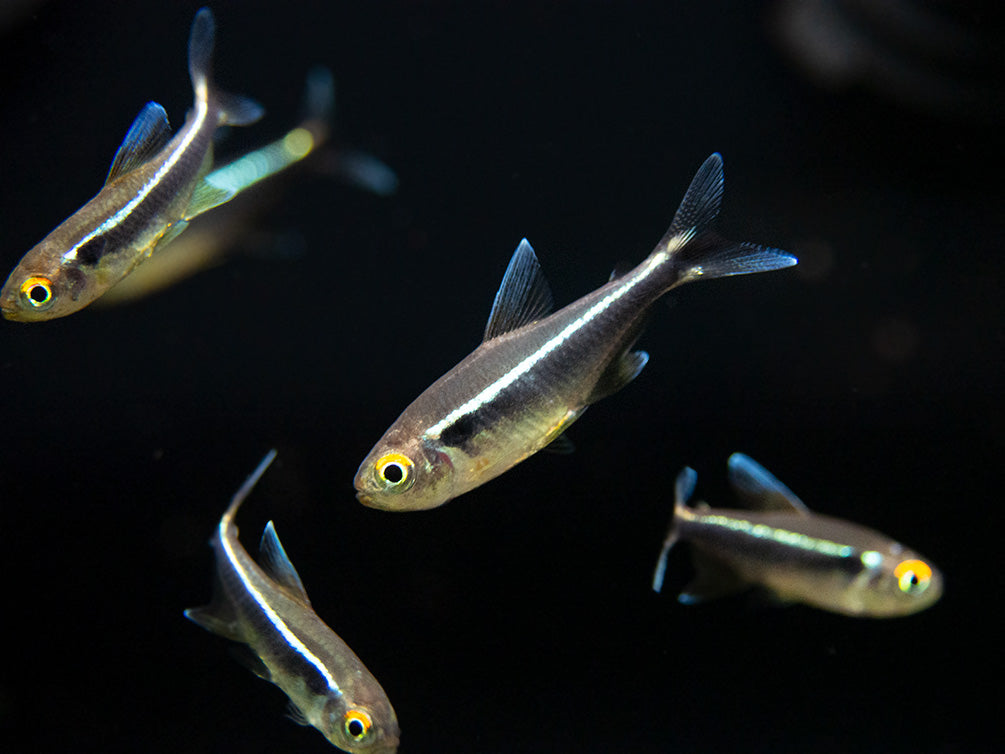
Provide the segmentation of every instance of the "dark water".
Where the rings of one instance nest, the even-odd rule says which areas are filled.
[[[0,715],[5,751],[325,752],[323,738],[284,719],[284,697],[227,658],[224,644],[182,619],[181,610],[209,598],[212,555],[205,543],[228,498],[270,445],[280,457],[240,515],[248,549],[272,517],[320,615],[358,652],[388,692],[404,729],[401,752],[979,752],[992,750],[1001,656],[1002,250],[1001,120],[991,99],[964,113],[913,106],[874,88],[820,89],[802,77],[772,42],[765,3],[585,3],[255,3],[217,3],[217,80],[266,104],[266,120],[233,133],[226,148],[254,147],[294,122],[306,69],[319,61],[333,68],[339,83],[339,137],[386,159],[402,180],[398,195],[384,200],[316,176],[297,182],[260,222],[306,249],[292,259],[244,257],[128,309],[86,312],[49,324],[0,326],[0,367],[5,657],[0,674]],[[692,174],[712,150],[724,154],[727,182],[720,227],[727,236],[785,247],[805,260],[797,270],[693,285],[656,310],[642,344],[653,358],[634,385],[593,407],[572,432],[576,454],[536,457],[475,492],[427,514],[391,515],[359,506],[350,482],[361,458],[410,399],[475,346],[510,253],[524,235],[534,244],[561,304],[603,283],[615,262],[641,260],[663,233]],[[97,190],[121,137],[144,101],[158,99],[178,126],[190,101],[184,49],[195,3],[52,2],[2,31],[0,228],[4,269]],[[648,582],[671,509],[673,477],[684,463],[697,468],[702,496],[726,504],[725,458],[736,449],[753,455],[818,510],[872,525],[929,555],[946,572],[946,596],[931,610],[904,620],[858,621],[801,607],[773,608],[743,597],[686,609],[672,599],[691,574],[684,550],[672,557],[667,593],[654,596]]]

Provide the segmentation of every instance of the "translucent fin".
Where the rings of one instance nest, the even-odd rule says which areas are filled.
[[[687,246],[681,249],[677,256],[679,283],[690,282],[703,278],[710,279],[729,276],[751,274],[786,268],[798,264],[798,258],[781,250],[745,242],[730,242],[710,230],[689,241]]]
[[[351,185],[371,192],[380,196],[390,196],[397,191],[399,181],[395,172],[383,162],[369,153],[352,149],[338,149],[323,167]]]
[[[736,243],[724,239],[709,229],[719,213],[724,189],[724,176],[721,156],[714,152],[701,166],[692,180],[668,230],[657,246],[657,253],[668,249],[674,261],[673,267],[676,271],[675,284],[689,282],[701,278],[713,278],[769,271],[796,265],[798,260],[784,251],[749,243]]]
[[[106,180],[106,184],[127,173],[150,160],[154,156],[166,145],[170,138],[170,128],[165,110],[157,102],[148,102],[136,117],[114,157]]]
[[[216,92],[216,100],[220,113],[220,123],[237,126],[249,125],[261,119],[265,112],[264,107],[254,100],[245,96],[222,92]]]
[[[684,604],[693,604],[733,594],[742,590],[748,586],[737,575],[734,571],[723,564],[701,553],[695,553],[693,559],[696,571],[696,576],[678,596],[678,601]]]
[[[306,82],[304,107],[306,120],[314,120],[328,123],[333,117],[335,109],[336,93],[334,77],[330,69],[325,66],[317,65],[308,71]]]
[[[183,232],[187,228],[189,223],[184,220],[179,220],[172,224],[158,241],[155,250],[161,249],[169,244]]]
[[[257,467],[248,477],[232,498],[228,508],[224,514],[224,519],[232,520],[236,514],[237,510],[250,493],[259,480],[274,460],[277,454],[276,449],[271,449],[263,458]]]
[[[257,676],[267,681],[272,682],[273,680],[271,672],[262,659],[248,646],[234,646],[229,649],[231,654],[234,659]]]
[[[575,446],[571,439],[568,438],[567,434],[563,432],[555,437],[550,443],[543,448],[543,451],[561,455],[568,455],[574,453]]]
[[[310,726],[311,723],[303,712],[291,699],[288,703],[286,715],[289,719],[298,725],[305,726]]]
[[[215,42],[215,21],[211,11],[204,7],[198,11],[194,19],[189,40],[189,71],[196,98],[208,98],[211,85],[212,58]],[[220,122],[238,126],[251,124],[262,117],[264,110],[257,102],[247,97],[219,92],[215,92],[213,97],[220,115]]]
[[[645,351],[640,350],[636,351],[630,351],[612,362],[601,376],[586,402],[593,403],[620,390],[637,377],[649,360],[649,354]]]
[[[228,202],[237,194],[238,190],[231,186],[220,185],[210,180],[211,174],[199,182],[194,189],[188,205],[184,213],[184,220],[189,221],[207,211]]]
[[[670,551],[679,539],[675,522],[677,508],[685,506],[692,496],[696,486],[697,474],[691,467],[685,467],[678,475],[675,482],[675,502],[674,513],[669,526],[667,534],[654,571],[652,586],[653,590],[657,592],[661,591],[664,578],[667,560]]]
[[[190,33],[188,54],[189,62],[189,70],[193,88],[198,92],[200,88],[208,86],[212,64],[212,58],[215,42],[215,21],[212,12],[209,8],[203,7],[196,13]]]
[[[719,214],[724,190],[724,176],[722,159],[720,153],[714,153],[706,159],[693,178],[664,238],[685,235],[685,241],[693,234],[702,230],[711,224]]]
[[[209,605],[202,607],[185,609],[183,616],[210,632],[235,641],[244,641],[237,627],[237,621],[228,603],[221,600],[215,600]]]
[[[633,268],[628,262],[619,262],[612,271],[608,279],[608,282],[613,281],[623,276],[632,270]]]
[[[495,299],[485,331],[483,340],[487,341],[537,320],[549,314],[553,308],[553,298],[536,256],[527,239],[522,239],[513,255]]]
[[[269,521],[264,530],[260,545],[261,565],[264,571],[276,582],[283,587],[306,607],[310,607],[310,601],[300,578],[296,570],[285,551],[277,535],[273,522]]]
[[[752,509],[764,511],[776,511],[794,513],[805,516],[810,514],[808,507],[788,488],[763,467],[748,456],[741,453],[733,453],[728,459],[728,477],[731,485],[743,502]]]

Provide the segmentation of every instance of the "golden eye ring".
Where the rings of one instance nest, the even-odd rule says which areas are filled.
[[[893,571],[901,591],[907,594],[914,593],[919,593],[925,590],[930,582],[933,570],[924,562],[916,559],[901,561]]]
[[[408,457],[398,453],[390,453],[383,456],[376,462],[375,471],[378,483],[388,491],[402,492],[408,489],[414,481],[414,464]]]
[[[347,736],[354,741],[360,741],[366,738],[372,730],[372,720],[368,713],[360,709],[353,709],[346,712],[344,719],[343,728]]]
[[[23,281],[20,287],[20,292],[23,300],[34,309],[39,310],[43,310],[50,307],[54,304],[55,298],[52,289],[52,283],[49,278],[42,276],[30,276]]]

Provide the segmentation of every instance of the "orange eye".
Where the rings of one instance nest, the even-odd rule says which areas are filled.
[[[365,711],[358,709],[348,710],[344,717],[344,732],[353,740],[360,741],[367,737],[372,728],[372,721],[369,715]]]
[[[375,468],[379,483],[388,491],[403,491],[409,488],[414,481],[414,464],[409,458],[399,453],[390,453],[381,457],[376,463]]]
[[[899,562],[894,571],[894,575],[897,579],[900,590],[905,593],[915,593],[923,591],[929,584],[932,574],[931,568],[925,562],[915,559]]]
[[[30,276],[21,284],[20,289],[23,300],[30,306],[35,309],[46,309],[54,303],[54,298],[51,280],[43,276]]]

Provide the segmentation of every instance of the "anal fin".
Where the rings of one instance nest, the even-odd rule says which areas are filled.
[[[640,350],[627,352],[612,362],[601,376],[587,400],[588,403],[593,403],[620,390],[637,377],[649,360],[649,354],[645,351]]]
[[[203,607],[191,608],[184,610],[184,616],[191,621],[208,631],[234,641],[244,641],[236,622],[226,611],[221,611],[215,603]]]
[[[696,573],[695,577],[678,596],[678,601],[684,604],[694,604],[740,592],[748,586],[732,569],[716,560],[701,553],[695,552],[693,558]]]

